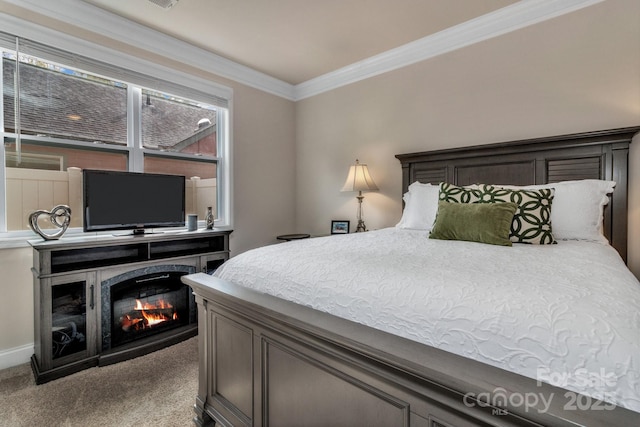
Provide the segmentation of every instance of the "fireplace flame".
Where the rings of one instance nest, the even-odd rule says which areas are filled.
[[[142,309],[141,313],[146,320],[147,327],[151,327],[155,325],[172,319],[161,313],[149,313]]]
[[[133,314],[126,314],[121,320],[122,329],[125,331],[134,330],[138,330],[152,327],[166,321],[178,319],[178,315],[171,304],[162,300],[160,300],[153,304],[147,302],[143,303],[137,298],[134,310],[139,313],[139,315]]]
[[[155,304],[151,304],[147,302],[143,303],[138,299],[136,299],[136,305],[134,309],[137,310],[144,310],[161,309],[172,308],[174,307],[170,304],[161,299]]]

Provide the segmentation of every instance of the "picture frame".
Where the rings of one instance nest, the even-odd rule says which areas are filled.
[[[332,220],[331,223],[331,234],[348,234],[350,229],[350,221],[348,220]]]

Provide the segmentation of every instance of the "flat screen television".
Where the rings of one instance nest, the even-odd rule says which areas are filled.
[[[83,170],[83,205],[84,215],[83,228],[85,232],[92,231],[121,230],[132,229],[134,234],[143,234],[145,229],[185,226],[185,176],[98,170]]]

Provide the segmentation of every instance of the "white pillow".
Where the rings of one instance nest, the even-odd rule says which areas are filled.
[[[509,186],[501,186],[507,188],[528,188],[532,189],[549,188],[555,188],[555,195],[552,203],[551,214],[551,221],[554,237],[561,240],[583,240],[607,243],[607,240],[603,233],[604,207],[609,201],[608,194],[612,193],[616,184],[614,181],[587,179],[586,180],[566,181],[554,183],[521,187]]]
[[[401,220],[395,227],[399,228],[425,230],[430,231],[434,223],[438,207],[439,189],[439,185],[424,184],[416,181],[408,187],[408,192],[403,195],[403,199],[405,202],[405,206]]]

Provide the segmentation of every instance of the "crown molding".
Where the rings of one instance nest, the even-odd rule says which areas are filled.
[[[299,84],[295,86],[210,52],[118,16],[80,0],[4,0],[4,1],[98,34],[166,57],[215,74],[228,79],[293,101],[297,101],[403,67],[485,40],[501,35],[599,3],[605,0],[522,0],[511,5],[423,38]],[[45,44],[47,40],[37,40]],[[100,57],[94,59],[105,60]]]
[[[296,101],[317,95],[324,92],[397,69],[476,43],[501,35],[599,3],[605,0],[522,0],[511,5],[407,44],[401,46],[299,84],[295,86],[294,98]]]

